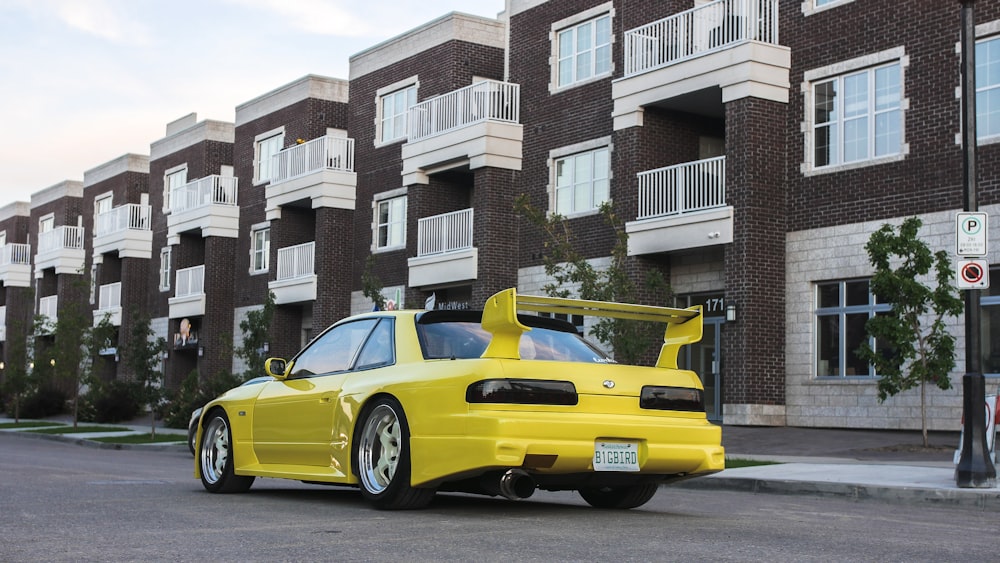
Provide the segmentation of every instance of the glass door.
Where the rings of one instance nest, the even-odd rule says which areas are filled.
[[[725,308],[722,294],[705,294],[686,297],[687,306],[702,305],[704,309],[704,327],[702,340],[694,345],[686,346],[679,359],[682,367],[693,371],[700,375],[705,391],[705,405],[708,418],[715,422],[722,422],[721,369],[721,330],[725,320]]]

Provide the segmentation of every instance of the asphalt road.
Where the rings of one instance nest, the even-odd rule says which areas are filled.
[[[631,511],[598,511],[587,506],[573,493],[538,493],[527,501],[515,502],[485,497],[441,494],[426,511],[384,512],[371,509],[355,490],[312,486],[278,480],[258,480],[247,495],[211,495],[192,476],[192,458],[183,451],[104,450],[0,434],[0,561],[307,561],[330,560],[385,561],[902,561],[995,560],[997,515],[971,510],[912,508],[827,498],[776,496],[726,491],[661,490],[647,506]]]

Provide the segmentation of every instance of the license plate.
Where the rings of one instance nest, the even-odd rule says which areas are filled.
[[[595,444],[594,471],[614,471],[635,472],[639,471],[638,456],[638,443],[633,441],[597,441]]]

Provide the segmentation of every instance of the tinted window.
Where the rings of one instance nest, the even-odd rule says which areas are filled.
[[[321,335],[296,357],[290,377],[295,378],[306,377],[313,375],[343,371],[349,369],[359,349],[365,342],[367,337],[377,323],[379,319],[366,319],[338,325]]]
[[[424,324],[418,322],[417,329],[425,359],[467,359],[480,357],[490,341],[491,335],[483,329],[479,322],[457,321],[450,321]],[[535,327],[523,334],[520,341],[520,354],[522,359],[598,363],[605,363],[609,361],[607,356],[575,333],[541,327]]]
[[[359,356],[356,369],[368,369],[392,364],[394,359],[393,328],[393,322],[389,319],[381,319],[364,345]]]

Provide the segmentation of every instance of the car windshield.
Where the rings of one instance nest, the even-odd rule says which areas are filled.
[[[479,358],[485,350],[491,338],[491,334],[484,330],[478,320],[451,319],[433,320],[429,323],[426,318],[417,323],[417,330],[425,359],[466,359]],[[520,342],[520,359],[596,363],[614,363],[605,354],[585,340],[575,332],[542,326],[533,326],[531,330],[522,334]],[[529,325],[538,324],[529,321]]]

